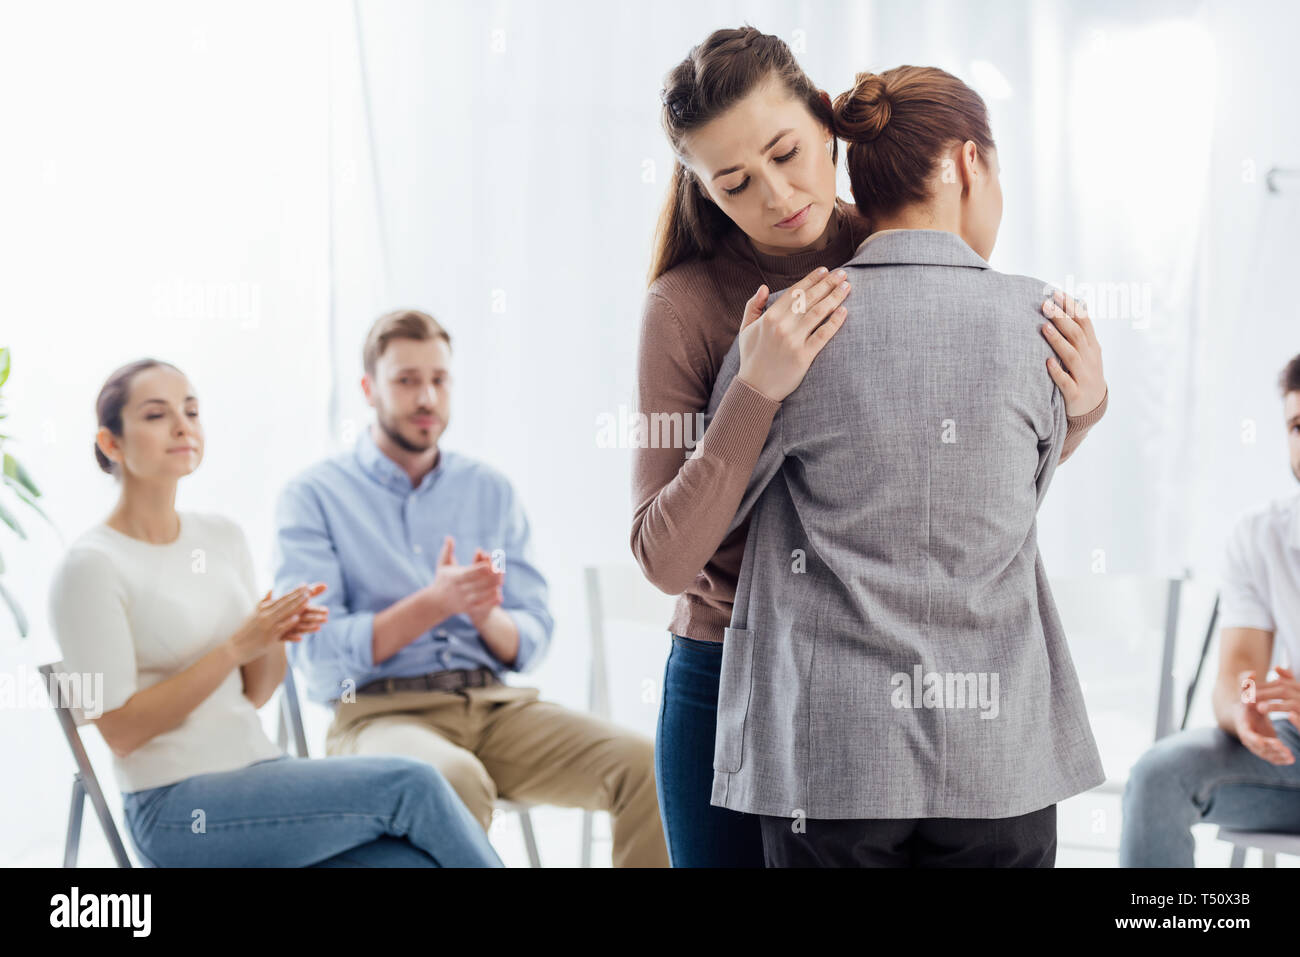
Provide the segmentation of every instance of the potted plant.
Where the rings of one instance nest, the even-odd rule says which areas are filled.
[[[50,521],[36,500],[42,495],[30,476],[16,458],[4,447],[10,436],[0,431],[0,455],[2,459],[2,471],[0,475],[0,520],[21,539],[27,539],[27,534],[17,517],[7,504],[17,501],[19,510],[23,507],[32,509],[48,522]],[[5,562],[0,552],[0,598],[8,608],[22,637],[26,637],[28,633],[28,623],[22,608],[15,597],[4,585]],[[10,372],[11,362],[10,350],[6,347],[0,347],[0,390],[2,390]],[[0,420],[5,419],[7,414],[4,410],[2,392],[0,392]]]

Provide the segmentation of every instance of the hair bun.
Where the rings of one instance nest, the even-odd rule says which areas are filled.
[[[847,140],[862,143],[874,141],[884,130],[892,117],[892,100],[884,79],[881,75],[872,73],[860,73],[856,76],[854,88],[839,96],[833,106],[838,135]]]

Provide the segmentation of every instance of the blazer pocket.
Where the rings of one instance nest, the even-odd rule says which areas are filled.
[[[751,630],[726,627],[724,632],[715,741],[714,769],[723,772],[737,772],[742,765],[744,734],[752,687],[753,635]]]

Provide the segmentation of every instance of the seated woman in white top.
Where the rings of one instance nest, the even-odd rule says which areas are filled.
[[[101,468],[120,481],[120,500],[105,522],[89,529],[72,544],[56,572],[50,595],[51,618],[67,672],[103,675],[102,715],[94,722],[112,751],[130,837],[142,862],[154,866],[502,866],[480,826],[441,774],[427,763],[396,756],[293,758],[280,751],[265,735],[257,712],[281,683],[286,671],[285,641],[311,640],[328,613],[308,602],[326,586],[302,586],[279,598],[259,598],[249,548],[238,525],[223,516],[174,509],[178,480],[196,470],[203,457],[203,436],[195,393],[185,376],[169,363],[145,358],[114,371],[99,393],[95,454]]]

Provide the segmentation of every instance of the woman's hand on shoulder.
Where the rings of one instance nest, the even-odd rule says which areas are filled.
[[[738,336],[741,357],[738,378],[754,389],[776,401],[784,400],[801,382],[815,357],[843,324],[848,311],[841,305],[851,289],[844,271],[819,267],[791,288],[764,312],[771,291],[764,284],[747,303]]]
[[[1096,409],[1106,394],[1107,389],[1102,366],[1101,348],[1085,303],[1054,290],[1053,296],[1043,303],[1042,311],[1051,321],[1043,324],[1041,331],[1057,355],[1047,360],[1048,371],[1062,392],[1068,417],[1084,415]]]

